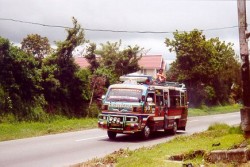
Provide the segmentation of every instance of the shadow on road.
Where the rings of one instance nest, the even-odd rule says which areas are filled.
[[[108,135],[107,138],[103,139],[101,139],[102,141],[119,142],[130,142],[134,143],[148,141],[156,140],[166,138],[171,138],[175,136],[184,134],[187,132],[183,131],[179,131],[174,135],[167,134],[163,131],[156,131],[158,132],[154,132],[150,135],[149,139],[145,140],[141,138],[142,137],[138,134],[133,134],[129,135],[125,134],[117,134],[117,135],[116,139],[112,140],[108,138]]]

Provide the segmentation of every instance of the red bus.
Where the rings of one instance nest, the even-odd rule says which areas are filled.
[[[110,139],[115,139],[118,133],[129,134],[133,134],[138,133],[145,139],[149,138],[150,134],[154,131],[163,130],[169,133],[175,134],[177,130],[185,130],[187,122],[188,110],[187,91],[184,84],[181,84],[173,82],[167,82],[159,84],[153,84],[149,85],[135,82],[123,82],[125,83],[111,85],[108,89],[107,93],[103,98],[102,112],[99,116],[98,127],[107,130],[107,133]],[[141,76],[139,80],[143,80]],[[148,79],[145,76],[144,79]]]

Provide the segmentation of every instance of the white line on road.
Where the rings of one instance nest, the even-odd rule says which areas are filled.
[[[99,136],[90,138],[81,139],[75,140],[77,142],[83,141],[90,140],[94,139],[107,137],[107,135],[103,136]]]
[[[190,120],[187,122],[196,122],[200,120],[198,120]]]

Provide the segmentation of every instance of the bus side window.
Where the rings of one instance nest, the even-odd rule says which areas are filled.
[[[185,94],[183,93],[181,93],[181,106],[184,106],[186,104],[185,101]]]
[[[157,106],[161,106],[164,105],[163,102],[163,96],[156,96],[156,104]]]
[[[176,107],[176,103],[175,98],[174,96],[170,96],[170,106],[172,107]]]
[[[182,104],[181,103],[180,91],[174,90],[170,90],[169,94],[170,98],[170,107],[178,107]]]
[[[178,97],[175,98],[176,103],[176,107],[179,107],[180,105],[180,98]]]
[[[169,104],[168,99],[168,93],[165,92],[164,95],[164,106],[168,107],[168,102]]]

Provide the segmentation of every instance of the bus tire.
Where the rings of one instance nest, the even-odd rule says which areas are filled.
[[[141,133],[142,139],[146,140],[147,139],[150,137],[151,131],[149,127],[148,126],[147,124],[143,129]]]
[[[114,140],[116,137],[117,133],[112,131],[107,131],[107,132],[109,139]]]

